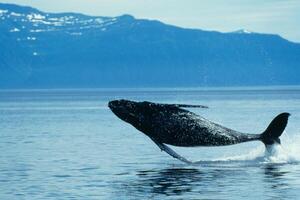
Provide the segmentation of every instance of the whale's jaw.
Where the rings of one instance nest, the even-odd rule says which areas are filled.
[[[126,100],[113,100],[108,103],[108,106],[113,113],[118,117],[124,121],[129,123],[132,124],[137,123],[135,122],[139,119],[138,118],[136,114],[137,110],[137,102]]]

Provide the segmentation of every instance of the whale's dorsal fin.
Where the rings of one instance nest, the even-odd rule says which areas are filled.
[[[160,151],[165,151],[167,153],[171,156],[179,160],[188,164],[192,164],[193,162],[188,160],[185,158],[176,153],[176,152],[166,145],[162,143],[158,142],[154,139],[150,137],[153,142],[162,150]]]

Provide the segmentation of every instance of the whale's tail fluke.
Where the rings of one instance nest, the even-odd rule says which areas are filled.
[[[288,113],[282,113],[280,114],[274,118],[267,128],[260,136],[261,141],[267,146],[267,145],[271,145],[275,143],[279,143],[280,145],[280,140],[279,138],[282,134],[285,129],[288,122],[288,117],[291,115]]]

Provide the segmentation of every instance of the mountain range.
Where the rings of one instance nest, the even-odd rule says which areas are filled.
[[[166,24],[156,20],[137,19],[130,15],[125,15],[114,17],[89,16],[76,13],[46,13],[30,7],[0,3],[0,88],[71,88],[104,87],[186,87],[209,86],[239,86],[272,85],[300,85],[300,44],[286,40],[279,35],[258,33],[242,30],[226,33],[196,29],[188,29]]]

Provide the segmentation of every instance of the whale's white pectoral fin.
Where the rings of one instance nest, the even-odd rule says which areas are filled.
[[[167,153],[171,156],[183,162],[190,164],[194,163],[193,162],[188,160],[180,155],[176,153],[176,152],[166,145],[162,143],[157,142],[155,139],[151,138],[154,143],[162,150],[160,151],[165,151]]]

